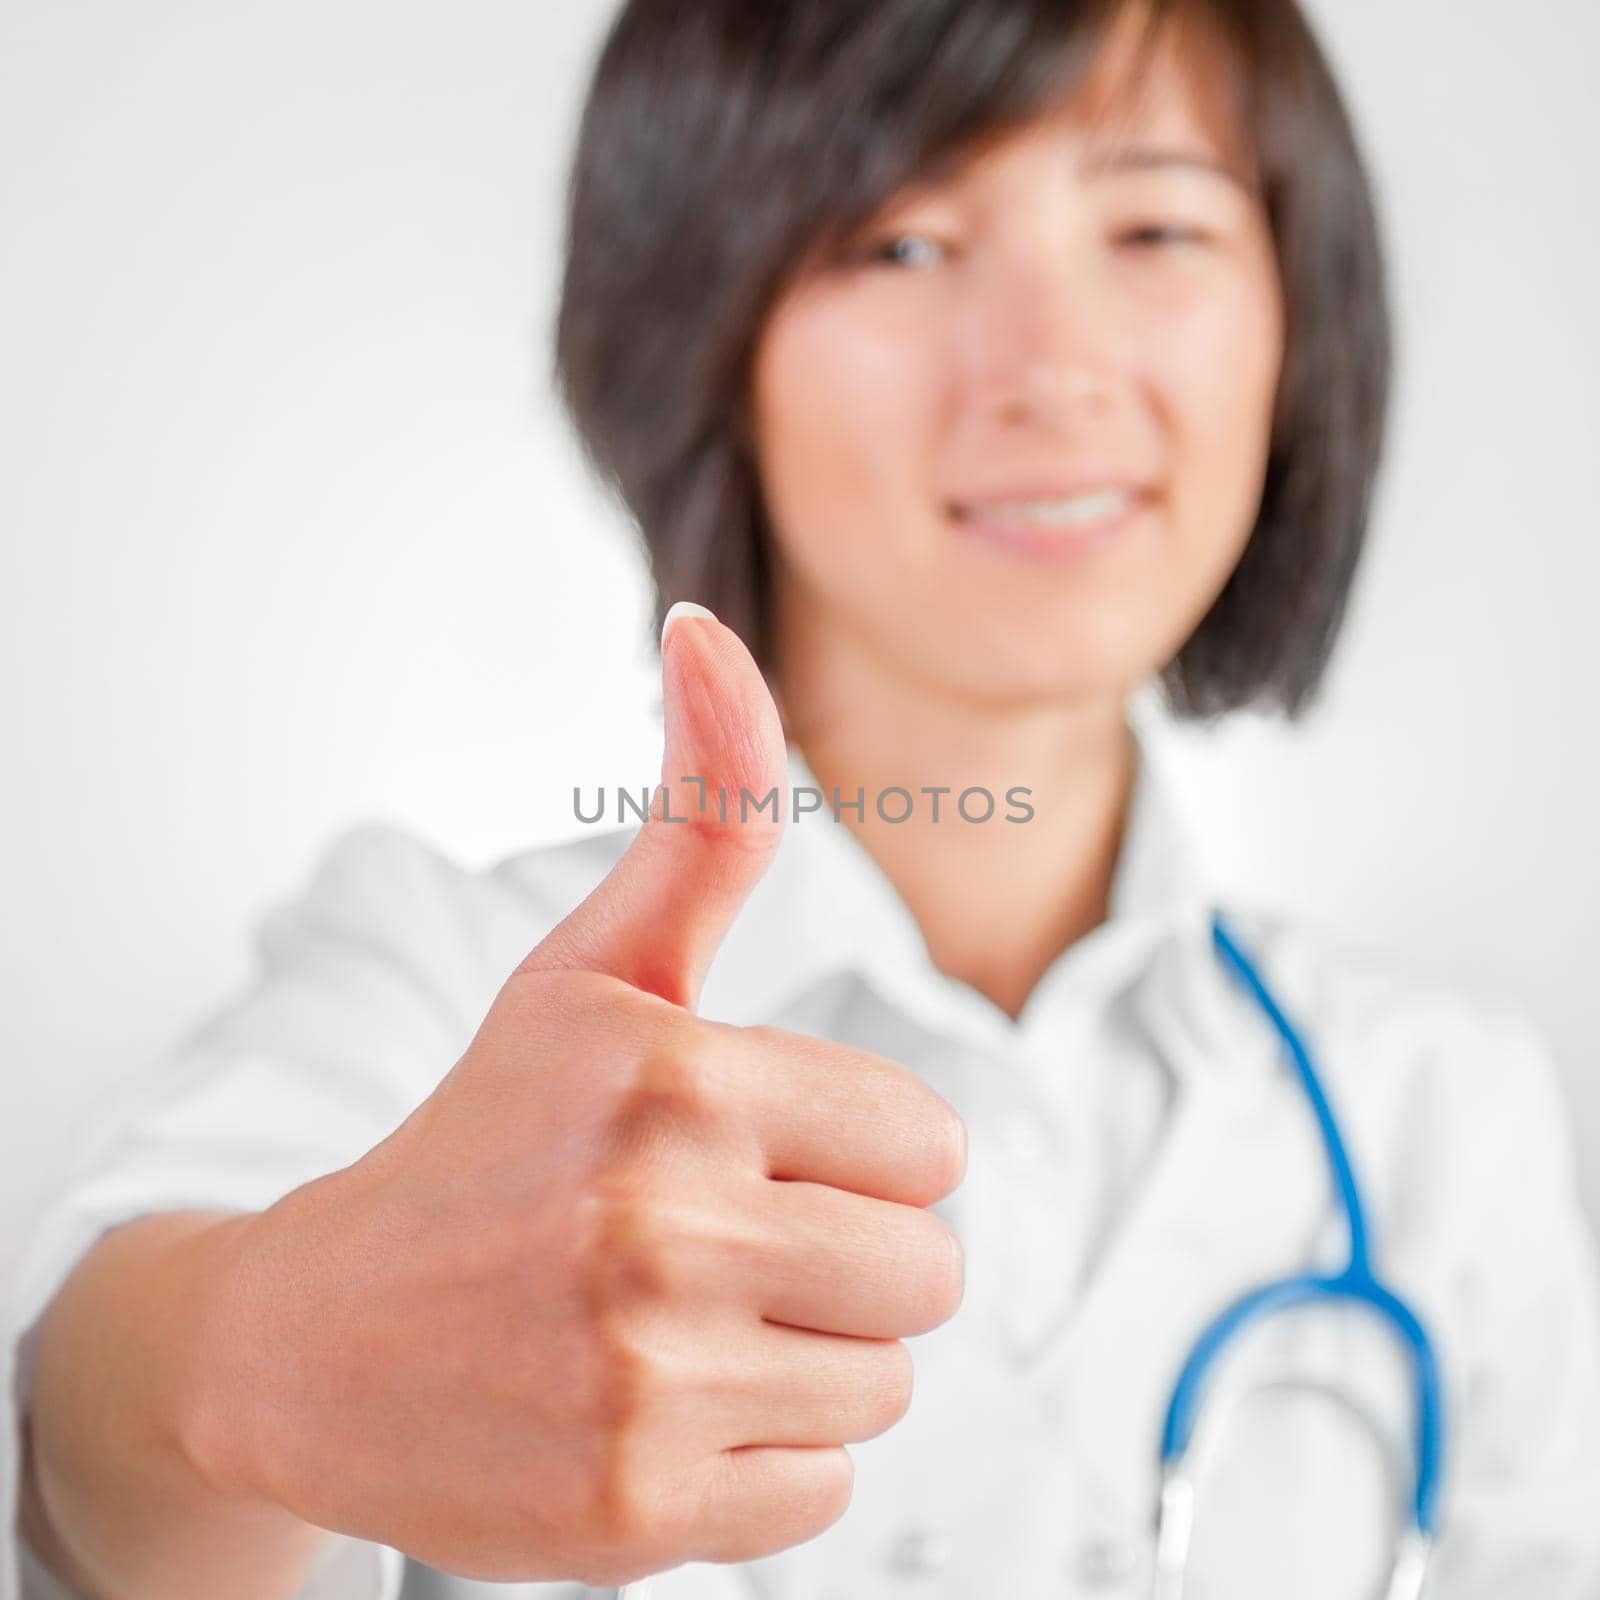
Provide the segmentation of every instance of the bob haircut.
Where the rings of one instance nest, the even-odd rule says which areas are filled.
[[[555,331],[554,379],[589,465],[633,514],[650,562],[658,627],[673,600],[699,599],[739,633],[769,676],[775,666],[769,579],[772,544],[748,427],[748,381],[762,323],[799,263],[858,228],[908,185],[940,175],[992,137],[1021,126],[1079,90],[1129,0],[627,0],[605,40],[582,116],[568,194],[566,257]],[[1314,699],[1338,634],[1368,521],[1391,384],[1391,330],[1374,202],[1348,116],[1328,66],[1295,0],[1141,0],[1137,74],[1169,22],[1202,46],[1199,82],[1208,101],[1220,86],[1237,140],[1243,138],[1271,231],[1285,309],[1285,351],[1257,520],[1237,565],[1209,610],[1160,678],[1167,705],[1179,717],[1205,719],[1266,699],[1292,720]]]

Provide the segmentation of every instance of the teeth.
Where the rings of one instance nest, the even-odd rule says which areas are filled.
[[[970,520],[991,524],[1023,524],[1055,527],[1081,525],[1119,516],[1130,508],[1132,497],[1127,490],[1111,489],[1058,500],[1014,500],[979,503],[969,508],[967,515]]]

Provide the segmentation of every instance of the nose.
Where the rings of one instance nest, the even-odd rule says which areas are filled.
[[[1114,343],[1112,310],[1099,301],[1091,272],[1075,269],[1059,237],[1046,241],[1040,232],[1031,249],[995,253],[970,273],[961,329],[970,395],[984,414],[1006,422],[1050,422],[1108,406],[1114,389]]]

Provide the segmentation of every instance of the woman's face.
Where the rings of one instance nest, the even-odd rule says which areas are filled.
[[[1170,661],[1204,615],[1241,555],[1259,505],[1283,343],[1280,289],[1267,219],[1253,191],[1236,177],[1173,52],[1157,53],[1139,99],[1091,136],[1085,110],[1118,82],[1115,51],[1108,49],[1089,91],[1064,109],[987,147],[949,178],[896,199],[840,258],[807,270],[774,307],[756,351],[751,402],[757,464],[776,545],[779,650],[840,648],[939,692],[1004,703],[1123,694],[1138,678]]]

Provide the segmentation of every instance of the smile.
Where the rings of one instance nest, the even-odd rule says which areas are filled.
[[[1065,497],[992,500],[950,507],[950,514],[958,530],[971,537],[1024,554],[1048,556],[1076,553],[1102,546],[1127,528],[1148,503],[1148,495],[1126,487],[1111,487]]]

